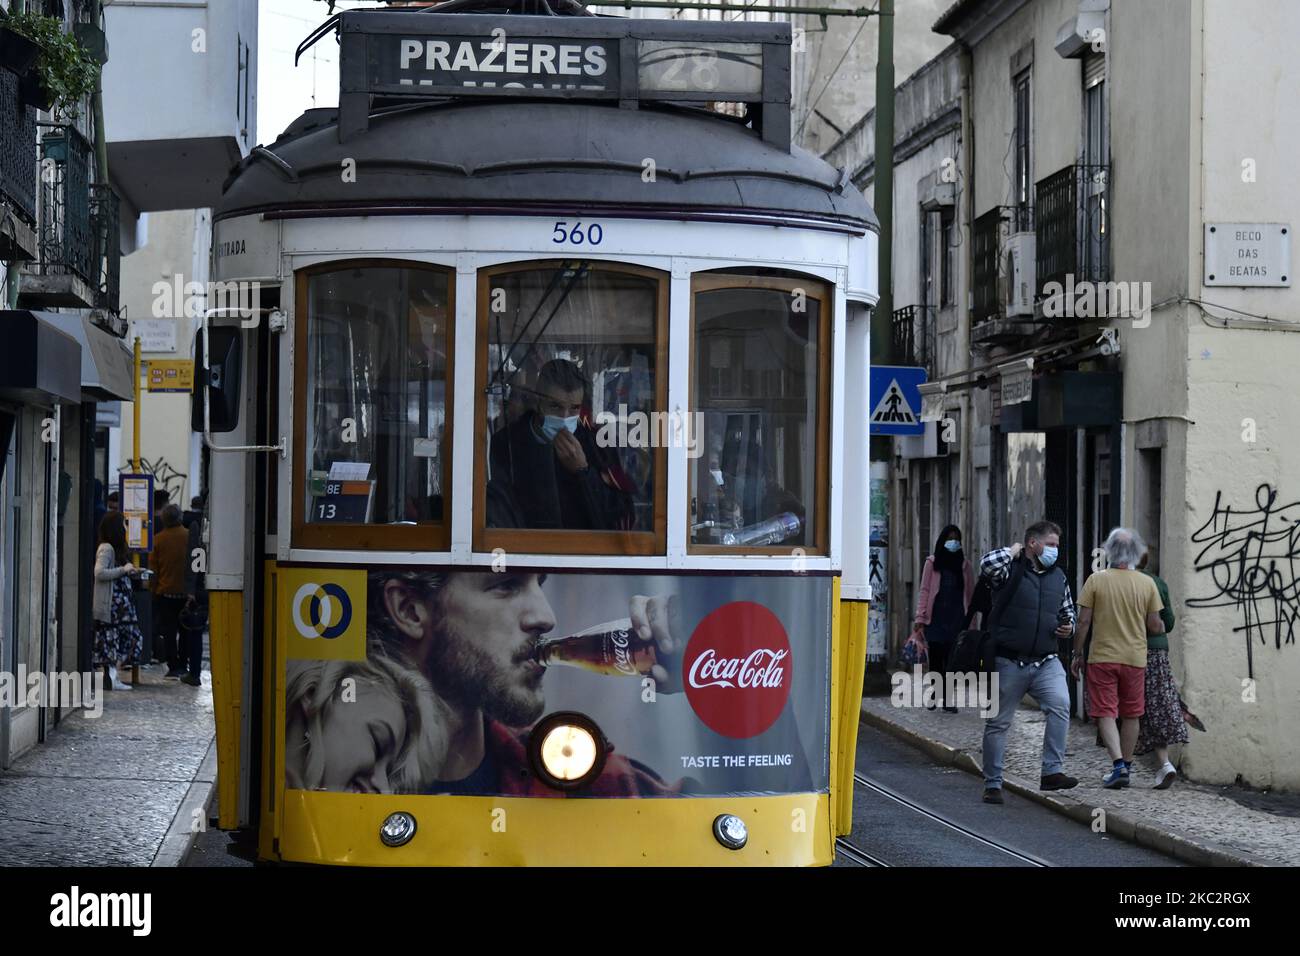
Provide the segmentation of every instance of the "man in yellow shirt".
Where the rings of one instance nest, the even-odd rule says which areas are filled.
[[[1163,605],[1153,579],[1135,569],[1147,547],[1138,534],[1129,528],[1113,528],[1104,545],[1109,569],[1091,574],[1080,593],[1078,622],[1070,671],[1077,678],[1084,664],[1082,650],[1090,625],[1094,636],[1088,653],[1086,678],[1089,713],[1096,718],[1102,739],[1114,765],[1103,781],[1105,788],[1116,789],[1128,786],[1133,754],[1139,731],[1139,719],[1145,711],[1144,691],[1148,633],[1161,634],[1165,627],[1159,615]]]

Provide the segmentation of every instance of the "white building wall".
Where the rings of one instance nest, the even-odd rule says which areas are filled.
[[[1292,168],[1300,145],[1300,64],[1294,56],[1294,39],[1300,35],[1300,6],[1280,0],[1200,0],[1201,17],[1191,21],[1191,87],[1202,102],[1192,111],[1193,185],[1203,212],[1191,225],[1192,294],[1207,306],[1189,311],[1186,359],[1188,391],[1186,530],[1178,563],[1178,587],[1187,602],[1181,644],[1188,690],[1212,733],[1199,736],[1188,749],[1188,768],[1198,779],[1227,783],[1238,777],[1257,787],[1300,788],[1300,740],[1293,731],[1300,717],[1300,646],[1300,452],[1294,413],[1300,394],[1300,282],[1287,288],[1255,289],[1203,286],[1201,222],[1300,223],[1300,196]],[[1233,310],[1272,317],[1276,330],[1213,327],[1205,317],[1238,315]],[[1246,159],[1254,161],[1254,181],[1242,167]]]

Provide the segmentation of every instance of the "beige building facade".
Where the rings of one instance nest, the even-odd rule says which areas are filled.
[[[1097,550],[1113,525],[1130,525],[1144,535],[1175,605],[1170,659],[1186,702],[1207,724],[1174,758],[1194,781],[1300,789],[1300,744],[1289,730],[1300,716],[1300,450],[1289,416],[1300,394],[1293,369],[1300,363],[1300,309],[1290,237],[1300,214],[1300,193],[1288,164],[1300,143],[1300,70],[1288,42],[1300,33],[1300,7],[1282,0],[960,0],[934,23],[935,34],[953,44],[902,83],[896,93],[893,278],[895,363],[927,366],[925,437],[895,440],[891,466],[890,625],[895,649],[907,634],[921,565],[943,523],[962,526],[970,555],[1020,539],[1027,523],[1045,516],[1063,526],[1062,559],[1076,593],[1100,561]],[[822,152],[867,186],[874,176],[869,113]],[[951,255],[952,296],[932,295],[921,273],[936,255]],[[936,253],[928,227],[936,203],[955,217],[946,245]],[[956,158],[952,191],[926,195],[927,176],[942,182],[949,157]],[[935,122],[951,106],[960,113],[956,122]],[[1075,714],[1084,714],[1081,688],[1074,687]]]

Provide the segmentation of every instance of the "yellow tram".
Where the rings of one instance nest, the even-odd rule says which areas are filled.
[[[422,10],[350,11],[332,17],[310,40],[334,33],[341,44],[340,107],[309,111],[233,171],[214,216],[215,278],[252,299],[205,317],[194,425],[204,430],[210,522],[206,576],[218,734],[220,826],[254,828],[263,860],[360,865],[800,865],[832,862],[835,835],[847,833],[866,632],[868,312],[877,300],[877,220],[845,175],[790,144],[790,29],[788,24],[638,20],[585,14],[538,17],[463,2]]]

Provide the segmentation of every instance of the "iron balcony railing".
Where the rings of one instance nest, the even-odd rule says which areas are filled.
[[[108,184],[95,184],[91,189],[91,222],[95,241],[92,266],[96,271],[98,277],[92,277],[92,283],[95,287],[95,307],[115,314],[119,312],[120,290],[120,199]]]
[[[39,227],[39,257],[31,272],[43,276],[74,274],[93,287],[98,287],[99,275],[95,263],[96,248],[92,229],[90,178],[92,147],[88,140],[72,127],[63,126],[46,133],[41,139],[41,213]]]
[[[9,206],[31,226],[35,226],[37,211],[37,137],[36,110],[22,101],[18,93],[19,77],[7,69],[0,69],[0,193]]]
[[[921,305],[913,305],[894,310],[892,318],[892,342],[895,362],[900,365],[925,367],[930,375],[934,374],[933,361],[935,345],[934,311]]]
[[[975,220],[973,234],[972,321],[975,325],[1004,313],[1006,305],[1007,284],[1010,280],[1007,270],[1008,237],[1016,233],[1033,231],[1034,207],[1006,205],[994,207]]]
[[[1038,295],[1043,296],[1048,285],[1056,282],[1063,289],[1072,275],[1074,283],[1108,281],[1110,277],[1110,258],[1108,194],[1110,175],[1110,166],[1077,164],[1066,167],[1037,182],[1035,187],[1036,283]]]
[[[915,337],[915,317],[918,310],[915,305],[894,310],[892,318],[892,340],[893,356],[895,363],[902,365],[913,365],[913,361]]]
[[[1000,309],[998,280],[1002,247],[1004,212],[1005,207],[994,207],[975,220],[973,235],[973,307],[972,322],[978,323],[994,317]]]

